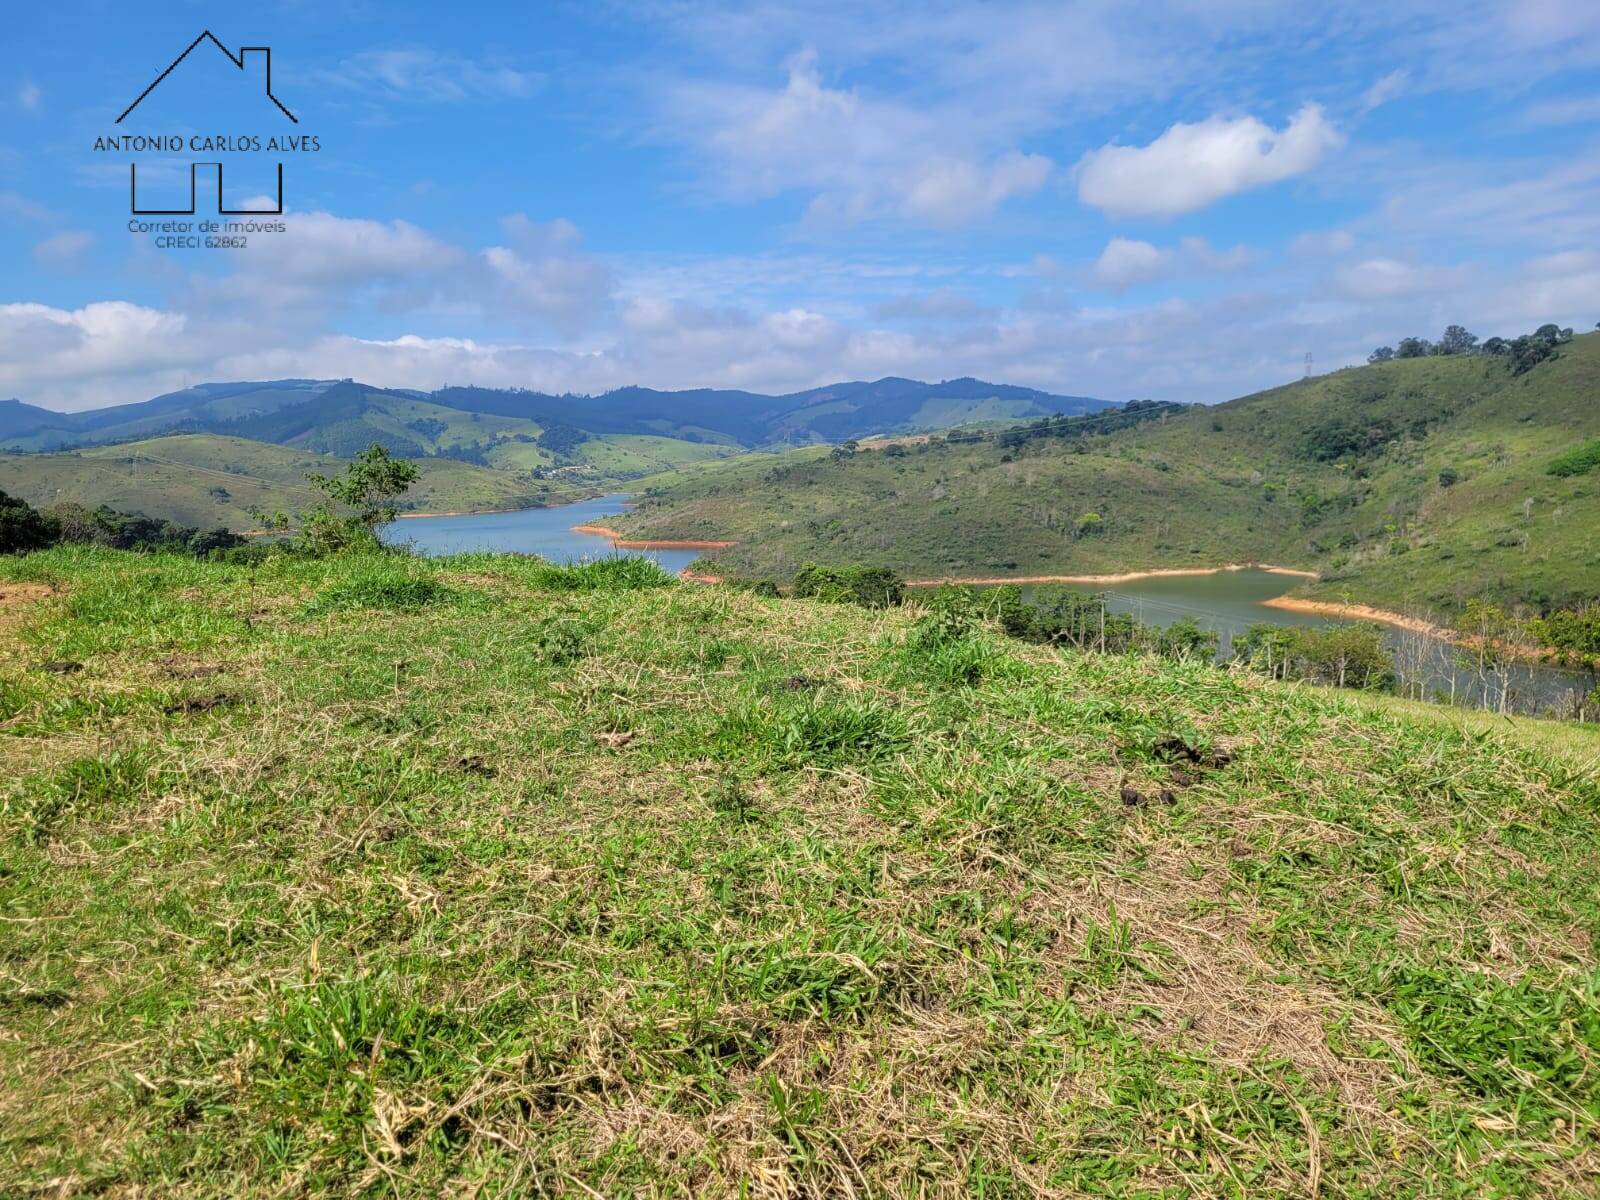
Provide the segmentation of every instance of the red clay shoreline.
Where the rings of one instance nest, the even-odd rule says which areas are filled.
[[[571,527],[570,531],[600,536],[609,539],[615,547],[623,549],[726,549],[736,545],[734,541],[698,539],[640,539],[632,538],[607,526],[592,524],[582,524]]]
[[[1146,578],[1196,576],[1250,570],[1315,579],[1320,577],[1316,572],[1268,564],[1251,563],[1231,563],[1215,567],[1173,568],[1156,568],[1109,574],[1045,575],[994,577],[945,577],[905,581],[907,587],[936,587],[950,585],[990,585],[1056,583],[1103,584],[1130,582]]]

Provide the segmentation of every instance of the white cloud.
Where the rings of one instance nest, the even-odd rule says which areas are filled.
[[[67,408],[93,407],[126,399],[146,398],[154,393],[139,390],[153,372],[215,353],[215,347],[199,347],[186,336],[189,321],[184,314],[152,309],[120,301],[102,301],[72,311],[36,303],[0,304],[0,394],[43,398],[44,402]]]
[[[1332,256],[1346,253],[1355,246],[1355,238],[1350,232],[1340,229],[1321,231],[1310,231],[1299,235],[1290,243],[1290,253],[1301,256]]]
[[[1440,288],[1453,274],[1448,269],[1412,263],[1389,257],[1374,257],[1339,269],[1334,276],[1339,290],[1346,295],[1361,299],[1378,299],[1411,296]]]
[[[481,255],[506,310],[540,319],[566,335],[588,327],[608,306],[615,285],[610,271],[603,263],[582,251],[580,234],[572,222],[560,219],[541,225],[518,213],[502,220],[502,230],[513,245],[489,247]]]
[[[93,234],[83,231],[64,231],[45,238],[34,246],[33,253],[36,262],[48,269],[63,271],[74,271],[82,268],[84,256],[95,240]]]
[[[663,137],[688,144],[714,165],[724,194],[736,200],[772,196],[795,190],[812,192],[804,217],[813,229],[840,226],[889,216],[931,226],[954,226],[987,216],[1007,200],[1034,192],[1044,185],[1055,165],[1045,156],[1000,147],[968,116],[869,97],[857,91],[832,88],[823,83],[814,51],[790,59],[785,84],[776,90],[727,85],[683,84],[668,93],[671,120],[657,131]]]
[[[1229,271],[1243,266],[1252,260],[1251,252],[1245,246],[1237,246],[1225,251],[1215,249],[1204,239],[1192,236],[1182,239],[1177,248],[1159,248],[1147,242],[1114,236],[1107,244],[1090,271],[1091,278],[1100,285],[1116,290],[1182,274]]]
[[[875,306],[872,313],[879,318],[930,321],[968,320],[993,313],[992,309],[977,302],[970,296],[953,288],[937,288],[924,293],[903,295]]]
[[[1370,86],[1363,95],[1359,111],[1365,114],[1387,103],[1403,93],[1410,84],[1410,77],[1408,72],[1402,69],[1396,69],[1383,76]]]
[[[42,98],[41,89],[34,83],[25,81],[19,88],[17,95],[18,103],[25,109],[29,111],[35,111],[39,109]]]
[[[1166,271],[1172,255],[1147,242],[1115,237],[1106,246],[1094,265],[1092,273],[1096,281],[1109,287],[1120,288],[1157,278]]]
[[[1076,167],[1080,200],[1115,216],[1173,216],[1199,209],[1235,193],[1291,178],[1313,168],[1324,152],[1341,146],[1344,137],[1328,122],[1319,106],[1307,103],[1277,132],[1251,115],[1234,119],[1215,116],[1196,124],[1176,123],[1145,148],[1112,144],[1084,156]]]
[[[340,62],[336,69],[321,73],[320,80],[333,86],[372,93],[388,101],[419,101],[440,103],[525,98],[538,90],[543,82],[543,75],[424,48],[366,50]]]
[[[340,217],[325,212],[289,213],[284,232],[253,238],[241,261],[253,272],[305,285],[359,285],[376,280],[406,278],[422,272],[444,269],[458,262],[462,253],[404,220],[382,221]]]
[[[39,222],[45,222],[54,219],[55,215],[49,208],[14,191],[0,190],[0,217],[20,219]]]
[[[1532,125],[1558,125],[1600,123],[1600,95],[1585,95],[1535,103],[1523,110],[1522,118],[1525,123]]]
[[[1044,184],[1054,165],[1043,155],[1009,152],[985,164],[943,157],[927,159],[912,169],[907,178],[908,185],[901,209],[906,215],[940,226],[960,224],[988,214],[1007,199],[1036,191]]]

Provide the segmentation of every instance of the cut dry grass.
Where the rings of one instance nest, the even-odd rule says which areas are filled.
[[[975,631],[918,632],[908,617],[669,583],[638,567],[577,575],[516,559],[275,561],[260,570],[100,553],[54,552],[0,563],[0,577],[53,585],[0,640],[0,1100],[0,1192],[9,1195],[1296,1195],[1587,1195],[1597,1186],[1600,791],[1566,760],[1473,731],[1187,664],[1065,655]],[[1176,736],[1215,764],[1183,770],[1159,749]],[[1125,808],[1121,782],[1178,802]],[[39,665],[71,656],[83,669],[54,674]]]

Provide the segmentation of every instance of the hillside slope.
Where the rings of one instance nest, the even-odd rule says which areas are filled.
[[[1321,595],[1453,609],[1471,594],[1536,605],[1594,598],[1600,565],[1600,474],[1556,478],[1545,472],[1555,456],[1600,432],[1600,335],[1590,334],[1562,347],[1561,356],[1517,378],[1493,358],[1426,358],[1347,370],[1099,437],[903,447],[842,458],[742,462],[662,484],[621,524],[636,537],[733,538],[741,544],[717,560],[727,570],[782,579],[805,559],[869,559],[919,576],[1082,573],[1262,560],[1322,570]]]
[[[260,524],[247,510],[298,512],[311,506],[320,497],[305,484],[308,471],[336,476],[345,465],[331,456],[239,438],[202,434],[166,436],[65,454],[21,454],[0,452],[0,489],[42,507],[64,501],[141,513],[200,528],[254,529]],[[405,497],[403,508],[421,512],[483,511],[525,507],[571,498],[568,486],[447,459],[429,458],[416,461],[421,476]]]
[[[888,614],[684,585],[623,562],[560,570],[524,558],[273,560],[257,570],[172,558],[61,550],[0,563],[0,1020],[0,1193],[234,1196],[299,1194],[870,1195],[1591,1196],[1600,1177],[1599,790],[1581,771],[1491,734],[1474,734],[1195,664],[1074,655]],[[1183,785],[1159,748],[1175,736],[1213,762]],[[1175,785],[1175,804],[1125,807],[1122,781],[1148,794]]]

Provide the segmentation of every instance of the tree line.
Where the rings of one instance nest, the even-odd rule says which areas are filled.
[[[1437,341],[1415,336],[1403,338],[1394,346],[1380,346],[1367,357],[1369,363],[1435,356],[1459,356],[1479,354],[1506,360],[1514,374],[1520,375],[1542,362],[1558,356],[1557,347],[1572,340],[1575,331],[1548,322],[1531,333],[1510,339],[1492,337],[1483,341],[1459,324],[1450,324]]]

